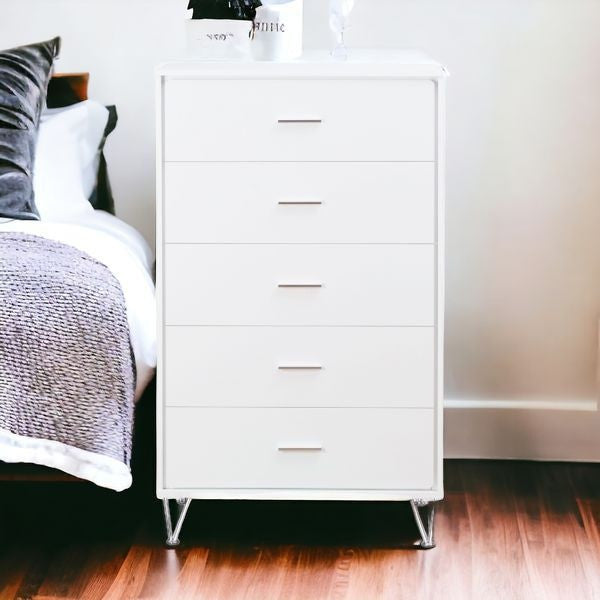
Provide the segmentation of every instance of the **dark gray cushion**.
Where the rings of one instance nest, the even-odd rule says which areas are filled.
[[[54,60],[60,50],[60,37],[44,42],[20,47],[0,52],[0,217],[23,219],[39,219],[34,200],[33,189],[33,171],[36,139],[40,116],[45,103],[47,88]]]

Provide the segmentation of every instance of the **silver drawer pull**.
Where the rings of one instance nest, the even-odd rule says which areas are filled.
[[[313,451],[322,451],[323,449],[322,444],[312,444],[308,443],[306,444],[280,444],[278,447],[278,451],[285,452],[290,452]]]
[[[305,283],[294,283],[290,282],[290,283],[283,282],[278,284],[278,288],[322,288],[324,284],[315,282],[313,283],[309,282]]]
[[[278,368],[280,370],[322,370],[323,367],[320,365],[279,365]]]
[[[278,123],[283,124],[297,124],[295,123],[321,124],[323,121],[319,118],[298,118],[296,119],[278,119]]]
[[[279,201],[278,204],[281,205],[321,205],[324,203],[321,201]]]

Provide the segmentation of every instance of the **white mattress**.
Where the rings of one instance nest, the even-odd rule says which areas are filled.
[[[39,236],[71,245],[90,255],[107,266],[121,284],[127,307],[132,347],[134,352],[137,371],[136,400],[140,396],[152,377],[156,366],[156,338],[155,293],[152,277],[153,254],[143,237],[133,228],[111,214],[96,210],[77,217],[77,221],[61,222],[10,220],[0,220],[0,231],[16,231]]]

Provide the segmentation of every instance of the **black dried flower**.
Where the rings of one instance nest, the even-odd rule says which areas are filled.
[[[188,8],[193,10],[192,19],[218,19],[247,20],[254,21],[256,14],[256,9],[262,5],[261,0],[189,0]]]

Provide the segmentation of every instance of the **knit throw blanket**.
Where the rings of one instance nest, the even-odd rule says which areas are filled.
[[[129,465],[131,455],[135,376],[125,301],[119,283],[106,266],[71,246],[28,234],[0,232],[0,460],[7,462],[30,462],[54,467],[112,489],[123,490],[131,484]]]

